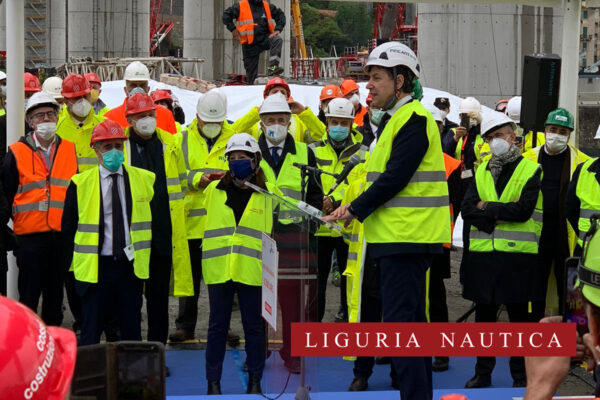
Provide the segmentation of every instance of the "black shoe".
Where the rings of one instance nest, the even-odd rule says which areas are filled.
[[[375,364],[380,365],[391,364],[391,358],[386,356],[379,356],[381,357],[376,357],[375,362]]]
[[[268,68],[268,75],[271,76],[278,75],[284,72],[284,69],[281,67],[277,65],[274,65]]]
[[[517,388],[527,387],[527,382],[526,378],[522,378],[520,379],[515,379],[513,382],[513,383],[512,387]]]
[[[262,392],[259,378],[249,374],[247,390],[246,394],[261,394]]]
[[[169,367],[165,365],[165,375],[166,377],[170,377],[170,371]]]
[[[194,339],[194,333],[187,330],[181,329],[177,329],[175,332],[170,335],[169,334],[169,339],[170,343],[179,343]]]
[[[348,389],[348,391],[356,392],[359,391],[365,391],[368,387],[368,381],[366,378],[360,377],[355,377],[351,383]]]
[[[300,374],[301,372],[301,364],[300,359],[295,358],[291,358],[293,359],[284,363],[285,366],[291,374]]]
[[[233,345],[239,344],[240,338],[240,336],[234,333],[233,332],[231,329],[228,329],[227,335],[227,339],[226,339],[228,344]]]
[[[242,370],[243,368],[243,372],[248,372],[248,369],[247,362],[244,362],[243,366]]]
[[[207,395],[220,395],[222,394],[219,381],[208,381]]]
[[[465,384],[465,388],[483,388],[491,386],[491,376],[489,375],[483,375],[477,374],[472,378]]]
[[[434,372],[438,372],[447,371],[449,368],[449,358],[447,357],[435,357],[434,361],[432,364],[432,371]]]

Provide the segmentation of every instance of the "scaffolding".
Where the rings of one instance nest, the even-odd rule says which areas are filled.
[[[39,0],[37,1],[25,1],[25,34],[24,38],[25,44],[25,66],[34,68],[47,63],[46,44],[46,0]]]

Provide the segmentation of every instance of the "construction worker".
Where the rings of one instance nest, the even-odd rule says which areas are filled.
[[[90,72],[84,75],[90,84],[91,88],[91,102],[93,106],[96,115],[102,116],[110,110],[106,105],[99,97],[102,91],[101,89],[102,83],[99,78],[97,74],[93,72]]]
[[[548,114],[545,124],[545,143],[523,154],[524,157],[540,164],[543,172],[541,187],[543,198],[543,223],[539,246],[539,268],[535,271],[540,274],[536,281],[538,285],[534,293],[535,301],[533,305],[534,321],[543,318],[545,314],[548,279],[552,268],[555,276],[557,293],[552,293],[552,298],[558,298],[559,314],[564,314],[562,309],[565,286],[564,278],[565,268],[565,261],[568,257],[572,256],[577,239],[575,233],[567,222],[565,211],[565,199],[571,177],[578,165],[588,160],[588,156],[573,146],[568,145],[568,140],[574,128],[574,118],[566,109],[558,108]]]
[[[192,276],[185,220],[185,211],[183,195],[187,188],[185,160],[181,148],[182,135],[172,135],[156,126],[156,106],[148,94],[136,93],[126,100],[126,116],[130,126],[124,130],[129,139],[125,147],[126,164],[153,172],[156,176],[154,184],[154,196],[150,204],[152,215],[152,245],[149,268],[150,274],[145,284],[145,291],[148,320],[148,340],[161,342],[166,345],[169,324],[168,307],[170,284],[173,288],[173,296],[193,296]]]
[[[474,184],[469,188],[462,203],[462,215],[466,223],[471,226],[469,234],[470,247],[464,275],[463,297],[476,303],[475,322],[496,322],[499,305],[505,305],[511,322],[536,322],[528,311],[536,278],[538,243],[542,225],[542,198],[540,190],[541,169],[539,164],[522,157],[520,149],[515,145],[516,125],[507,115],[498,112],[494,112],[484,120],[480,132],[492,151],[492,158],[483,162],[476,171]],[[491,385],[491,374],[495,365],[495,357],[477,357],[474,376],[466,383],[465,388],[483,388]],[[526,387],[526,381],[524,361],[522,357],[511,357],[510,368],[514,387]]]
[[[42,91],[42,89],[38,78],[34,75],[28,72],[24,72],[24,88],[25,92],[24,95],[26,102],[34,93]]]
[[[12,208],[13,230],[17,237],[18,247],[15,251],[19,271],[18,284],[20,301],[36,312],[40,296],[43,296],[41,318],[49,325],[61,325],[63,317],[62,311],[64,267],[62,258],[61,221],[67,187],[71,178],[77,171],[77,162],[74,143],[56,136],[57,116],[60,105],[50,96],[42,92],[33,95],[27,102],[26,119],[33,131],[11,145],[5,158],[2,179],[7,199]]]
[[[54,76],[46,79],[42,86],[42,91],[48,94],[54,98],[57,103],[61,106],[58,117],[59,119],[66,113],[68,113],[66,105],[64,103],[64,98],[62,94],[62,80],[59,76]]]
[[[126,97],[123,104],[108,111],[103,116],[113,120],[118,123],[125,129],[129,126],[126,114],[126,105],[127,99],[136,93],[148,93],[150,76],[148,68],[142,63],[138,61],[134,61],[127,66],[124,72],[125,85],[124,90]],[[173,134],[177,133],[175,122],[173,116],[169,110],[162,106],[157,106],[155,111],[158,128]]]
[[[338,85],[330,84],[323,87],[320,93],[318,119],[325,125],[327,121],[325,115],[325,110],[328,104],[332,99],[336,98],[343,97],[341,90]]]
[[[71,331],[59,327],[47,326],[33,312],[14,300],[0,296],[0,356],[3,378],[0,384],[0,398],[4,399],[57,400],[68,399],[69,389],[75,366],[77,347],[75,336]]]
[[[510,99],[502,99],[498,101],[497,101],[495,105],[495,111],[506,113],[506,108],[508,103]]]
[[[177,131],[177,133],[182,133],[182,128],[181,124],[185,124],[185,114],[182,108],[175,100],[170,90],[166,89],[157,89],[150,94],[155,104],[160,105],[168,109],[172,114],[174,118]]]
[[[279,255],[278,298],[281,307],[282,319],[282,333],[283,345],[279,353],[288,371],[295,374],[300,373],[300,357],[291,357],[291,322],[301,322],[301,293],[302,285],[307,285],[308,289],[303,293],[309,293],[308,299],[309,303],[304,305],[308,315],[304,321],[315,321],[317,317],[316,292],[316,265],[305,266],[303,262],[300,249],[307,249],[314,244],[308,241],[308,235],[296,221],[293,211],[281,205],[274,231],[274,238],[277,242]],[[317,167],[314,152],[303,143],[295,141],[289,132],[291,112],[286,99],[280,92],[266,98],[260,108],[261,132],[258,142],[263,158],[261,165],[269,183],[276,185],[281,192],[295,201],[302,200],[301,170],[294,163]],[[318,209],[322,209],[323,195],[320,182],[311,174],[306,187],[305,202]]]
[[[231,136],[227,143],[225,153],[229,167],[222,179],[211,182],[205,189],[203,205],[207,211],[203,228],[203,260],[202,271],[209,295],[210,312],[206,356],[206,376],[208,383],[208,395],[221,394],[220,381],[226,341],[230,320],[234,295],[238,295],[245,338],[246,363],[248,370],[247,393],[261,394],[260,382],[265,364],[265,326],[261,316],[262,272],[262,234],[270,235],[273,227],[273,203],[262,194],[252,190],[244,184],[250,182],[266,190],[267,186],[265,174],[261,168],[261,151],[255,139],[245,132]]]
[[[365,167],[367,174],[366,190],[349,204],[340,207],[324,219],[350,221],[356,218],[363,223],[368,255],[379,265],[383,322],[425,322],[426,276],[433,255],[442,253],[442,244],[450,242],[450,218],[447,186],[439,133],[433,117],[418,101],[412,99],[413,81],[418,78],[420,69],[416,56],[410,48],[398,42],[389,42],[375,48],[369,56],[365,69],[370,77],[367,87],[373,99],[372,106],[386,112],[379,125],[381,133]],[[396,380],[402,397],[412,399],[432,399],[431,357],[410,358],[393,358],[392,362],[397,375]]]
[[[323,171],[333,174],[340,174],[352,156],[356,153],[363,162],[369,149],[355,139],[351,132],[352,125],[354,120],[354,106],[350,101],[344,98],[336,98],[329,102],[325,112],[327,120],[327,139],[311,144],[310,148],[314,151],[318,167]],[[345,271],[348,254],[348,247],[341,235],[321,225],[317,232],[318,272],[318,322],[322,321],[325,311],[325,307],[327,280],[330,272],[332,253],[336,252],[337,260],[340,270]],[[323,210],[325,214],[332,212],[341,203],[347,184],[342,183],[332,192],[330,190],[337,180],[332,176],[324,174],[320,176],[325,195],[323,199]],[[348,320],[345,276],[342,275],[340,289],[340,305],[339,320],[344,321]],[[352,177],[347,179],[352,182]]]
[[[454,131],[452,131],[452,128],[457,128],[458,124],[455,123],[448,118],[450,111],[451,106],[449,98],[443,97],[437,97],[434,101],[434,106],[440,110],[443,121],[442,142],[442,146],[448,140],[450,139],[449,136],[454,136]],[[445,153],[451,155],[449,156],[454,156],[454,152],[449,153]]]
[[[381,109],[375,109],[371,107],[372,101],[372,96],[369,94],[366,100],[367,107],[366,105],[367,112],[363,118],[363,125],[356,130],[363,136],[362,144],[369,147],[376,137],[378,132],[378,124],[381,120],[384,113]]]
[[[280,66],[283,40],[280,34],[285,27],[286,19],[284,12],[277,7],[263,0],[241,0],[224,11],[222,19],[223,23],[232,34],[234,39],[242,44],[242,50],[244,66],[246,73],[246,84],[253,85],[258,73],[258,69],[260,54],[264,51],[269,51],[269,63],[268,72],[269,76],[282,74],[283,70]]]
[[[228,142],[234,133],[231,125],[225,124],[227,109],[226,98],[219,89],[213,89],[199,98],[196,108],[197,112],[196,117],[183,132],[182,150],[187,172],[187,185],[188,189],[184,197],[186,216],[187,237],[189,246],[192,270],[194,295],[190,297],[180,297],[179,302],[179,312],[176,321],[176,332],[169,336],[170,342],[180,342],[193,339],[198,315],[198,301],[202,271],[202,224],[205,219],[206,211],[203,205],[206,187],[214,180],[219,180],[228,169],[225,151]]]
[[[352,79],[345,79],[340,85],[340,87],[342,94],[346,99],[350,100],[354,107],[355,111],[355,116],[354,123],[359,127],[363,125],[363,119],[364,115],[367,111],[366,107],[360,103],[360,98],[359,87],[357,83]]]
[[[61,93],[64,98],[67,112],[62,115],[57,124],[57,134],[62,138],[71,141],[76,145],[78,168],[80,172],[82,172],[97,165],[98,160],[94,151],[89,145],[94,127],[105,119],[95,114],[91,104],[91,87],[83,75],[71,74],[63,80]]]
[[[522,137],[521,141],[518,145],[522,148],[522,152],[526,152],[540,145],[544,145],[544,134],[540,132],[532,132],[534,131],[523,132],[523,128],[520,126],[520,122],[522,98],[521,96],[515,96],[510,99],[506,105],[505,112],[517,125],[517,134]]]

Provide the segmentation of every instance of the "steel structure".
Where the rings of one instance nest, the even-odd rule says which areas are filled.
[[[169,21],[165,22],[159,21],[161,6],[161,0],[152,0],[150,6],[150,53],[152,56],[160,44],[167,36],[169,32],[173,29],[173,15],[172,11],[173,7],[173,0],[170,0],[170,6]]]

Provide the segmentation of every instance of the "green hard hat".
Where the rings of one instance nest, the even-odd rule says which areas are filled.
[[[574,118],[570,112],[563,108],[558,108],[549,113],[545,122],[545,125],[553,125],[562,126],[568,128],[573,131],[574,127]]]
[[[591,226],[584,240],[584,248],[580,264],[578,269],[579,281],[582,285],[582,293],[587,300],[599,307],[600,307],[600,212],[591,216]]]

